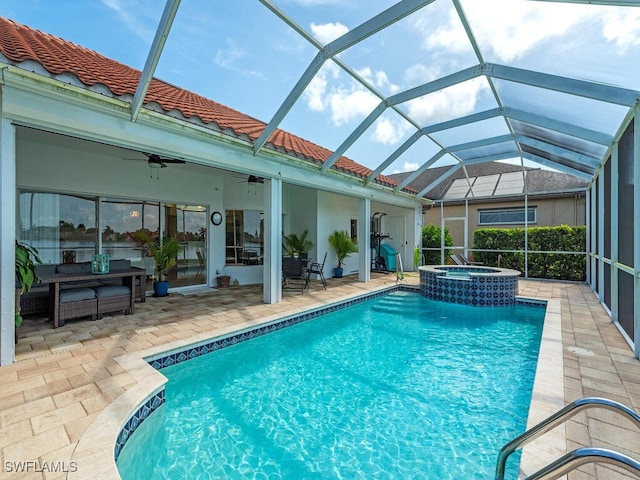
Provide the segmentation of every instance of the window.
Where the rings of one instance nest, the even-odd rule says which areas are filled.
[[[139,200],[131,200],[106,198],[101,201],[100,211],[102,230],[102,253],[109,254],[111,259],[127,259],[140,262],[145,255],[145,248],[136,237],[136,232],[142,231],[151,239],[158,239],[160,231],[160,204],[156,202],[151,202]]]
[[[511,208],[509,209],[495,209],[479,210],[479,225],[498,224],[525,224],[525,208]],[[536,207],[529,207],[527,213],[527,221],[529,224],[536,223]]]
[[[263,213],[259,211],[249,210],[230,210],[226,212],[226,264],[254,264],[262,262],[264,241],[264,222]]]
[[[355,243],[357,244],[358,231],[357,226],[357,219],[351,219],[350,228],[350,232],[351,240]]]
[[[19,199],[20,221],[18,237],[20,241],[28,244],[38,249],[40,257],[44,263],[61,263],[65,260],[79,262],[90,261],[93,254],[97,253],[97,228],[96,199],[92,197],[86,197],[75,195],[28,191],[21,191]]]

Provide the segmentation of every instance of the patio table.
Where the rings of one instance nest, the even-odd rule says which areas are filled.
[[[145,302],[146,278],[146,273],[145,269],[134,267],[120,270],[113,270],[107,273],[98,274],[86,273],[65,273],[45,274],[40,276],[41,283],[49,284],[49,320],[51,320],[55,329],[65,324],[60,321],[59,309],[60,307],[60,285],[69,282],[78,282],[78,287],[82,287],[82,282],[95,282],[105,279],[122,278],[122,284],[130,288],[131,295],[130,304],[130,311],[134,314],[134,306],[136,295],[136,278],[139,278],[140,294],[140,301]]]

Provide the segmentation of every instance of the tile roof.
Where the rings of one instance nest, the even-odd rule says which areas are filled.
[[[134,96],[141,75],[140,71],[106,57],[92,50],[20,24],[0,16],[0,53],[19,68],[24,61],[33,61],[39,64],[52,75],[72,74],[83,84],[89,87],[103,85],[115,96],[128,101]],[[145,98],[145,104],[156,103],[165,113],[176,109],[187,119],[197,118],[210,126],[216,125],[219,130],[226,133],[230,130],[236,137],[245,136],[254,142],[267,125],[263,122],[212,100],[154,78],[151,82]],[[275,129],[268,142],[274,150],[322,164],[332,155],[331,151],[283,130]],[[365,178],[373,171],[342,155],[332,168],[359,178]],[[389,176],[379,175],[376,179],[376,183],[394,188],[398,182]],[[403,190],[413,193],[417,192],[410,187]]]

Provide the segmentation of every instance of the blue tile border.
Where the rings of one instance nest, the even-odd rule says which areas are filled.
[[[385,289],[370,293],[338,303],[325,306],[315,310],[304,312],[278,320],[270,324],[259,326],[247,331],[243,331],[198,345],[187,346],[178,351],[172,352],[158,358],[146,358],[147,362],[154,368],[158,370],[216,351],[229,346],[309,320],[330,312],[335,311],[395,292],[402,291],[421,293],[420,286],[397,285]],[[165,391],[163,387],[134,412],[121,430],[117,438],[114,455],[116,461],[129,438],[151,413],[165,403]],[[538,308],[546,308],[547,302],[543,300],[516,298],[515,306],[524,306]]]
[[[163,388],[150,398],[133,414],[125,424],[118,435],[114,451],[115,460],[117,460],[123,447],[136,429],[158,408],[165,403],[165,390]]]

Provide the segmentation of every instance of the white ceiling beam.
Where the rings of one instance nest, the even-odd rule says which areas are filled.
[[[600,132],[580,127],[574,124],[563,122],[558,120],[512,108],[504,108],[504,116],[525,123],[538,126],[546,129],[578,138],[602,145],[609,146],[614,140],[614,136]]]
[[[422,96],[439,91],[444,89],[464,82],[484,74],[481,66],[477,65],[443,77],[433,81],[421,85],[389,97],[388,102],[389,105],[397,105]]]
[[[135,122],[138,116],[162,52],[171,28],[181,0],[167,0],[164,10],[148,55],[145,63],[144,68],[131,104],[131,120]]]
[[[510,134],[486,138],[475,141],[450,146],[444,150],[448,153],[454,153],[490,145],[512,141],[514,141],[514,136]]]
[[[417,194],[418,197],[421,197],[451,176],[464,165],[462,163],[458,163],[441,175]]]
[[[591,99],[630,107],[636,104],[640,96],[640,92],[624,88],[549,74],[512,67],[488,63],[483,66],[483,73],[487,76],[546,89],[579,96]]]
[[[397,192],[403,189],[407,185],[421,174],[421,173],[432,165],[443,156],[446,152],[442,150],[432,157],[419,168],[406,178],[402,181],[394,188],[394,192]]]
[[[568,174],[575,176],[584,180],[588,182],[593,179],[593,174],[588,173],[571,167],[567,166],[555,161],[547,159],[531,153],[523,152],[522,154],[523,158],[549,167]]]
[[[502,114],[502,110],[499,108],[492,109],[472,114],[447,121],[423,127],[422,129],[425,134],[429,134],[444,130],[446,130],[485,120],[497,117]]]
[[[590,5],[613,6],[640,7],[640,2],[637,0],[626,0],[622,1],[616,0],[529,0],[534,1],[554,3],[565,3],[586,4]]]
[[[423,132],[419,130],[410,137],[397,149],[368,176],[366,177],[365,181],[365,185],[370,182],[374,179],[385,169],[390,165],[401,155],[416,142],[423,136]]]
[[[323,164],[322,169],[322,173],[326,172],[343,154],[375,121],[382,113],[386,110],[387,106],[385,102],[381,102],[360,124],[338,148],[333,153]]]
[[[600,166],[600,159],[575,152],[540,140],[525,136],[517,136],[517,141],[523,145],[536,149],[567,160],[568,161],[580,164],[595,170]]]

